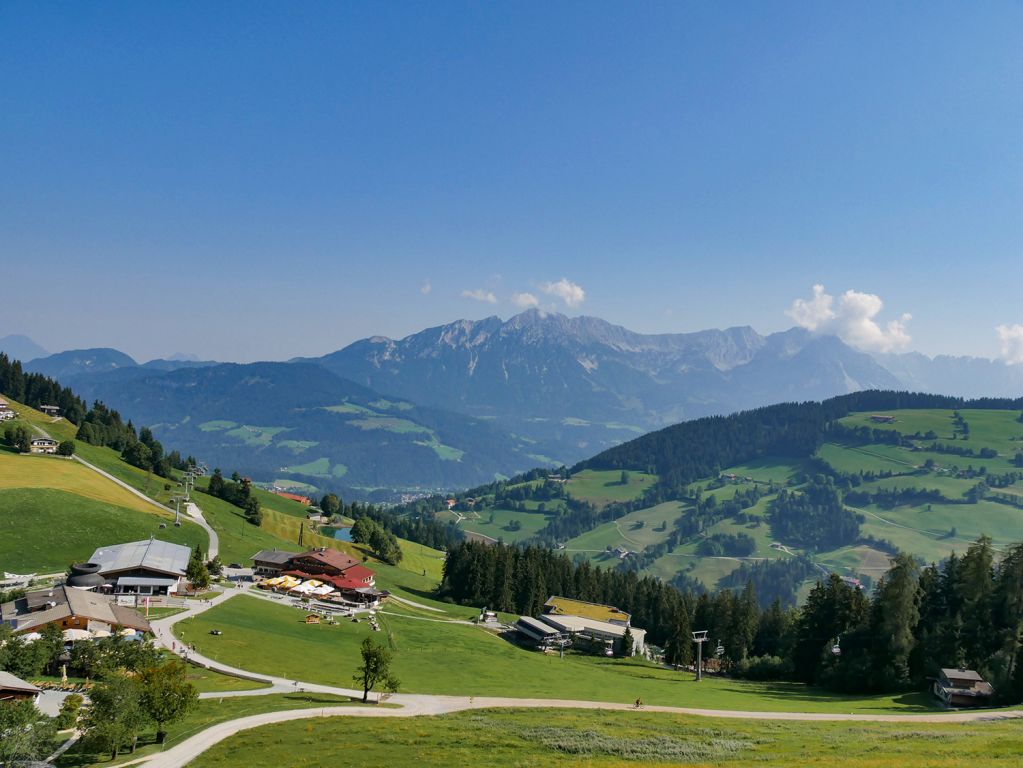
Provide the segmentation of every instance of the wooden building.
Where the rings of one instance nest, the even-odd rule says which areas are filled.
[[[0,671],[0,702],[13,702],[27,700],[35,702],[41,693],[41,689],[5,671]]]
[[[980,674],[974,670],[960,668],[956,669],[948,668],[942,668],[933,686],[933,692],[943,703],[947,707],[981,707],[990,705],[994,692],[993,686],[984,680]]]
[[[58,445],[57,441],[50,438],[38,437],[30,440],[29,445],[29,453],[36,454],[56,454]]]
[[[39,631],[45,626],[54,624],[61,630],[76,629],[88,631],[112,631],[116,626],[150,633],[151,628],[147,620],[137,611],[126,606],[119,605],[110,597],[93,592],[63,585],[50,588],[30,591],[23,597],[0,605],[0,621],[11,628],[15,634]]]

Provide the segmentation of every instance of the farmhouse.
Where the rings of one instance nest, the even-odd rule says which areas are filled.
[[[943,668],[933,686],[933,693],[948,707],[981,707],[989,704],[994,692],[992,685],[984,680],[976,671],[962,668],[957,669]]]
[[[29,443],[29,453],[36,454],[55,454],[58,446],[58,442],[50,438],[39,437],[31,439]]]
[[[50,405],[39,405],[38,410],[48,416],[52,417],[56,417],[60,415],[60,410],[58,406]]]
[[[0,421],[4,421],[13,419],[17,417],[17,413],[10,408],[8,402],[4,398],[0,397]]]
[[[879,423],[888,424],[895,423],[896,417],[891,415],[879,414],[874,414],[870,416],[871,421],[875,423]]]
[[[324,547],[319,547],[293,556],[288,563],[290,569],[303,571],[308,574],[317,575],[340,576],[348,569],[358,564],[357,560],[342,552]]]
[[[175,594],[181,590],[191,553],[190,547],[151,539],[99,548],[92,555],[90,562],[99,565],[98,572],[103,578],[108,588],[118,594],[157,595]]]
[[[588,639],[592,642],[610,645],[622,639],[628,627],[633,637],[633,654],[643,653],[645,649],[645,630],[631,626],[631,616],[615,607],[553,596],[544,604],[544,613],[539,617],[541,621],[555,629],[559,632]]]
[[[91,632],[110,632],[117,626],[150,633],[151,628],[147,620],[134,609],[119,605],[111,597],[59,584],[51,588],[31,591],[23,597],[0,605],[0,621],[11,628],[15,634],[38,631],[50,624],[55,624],[62,630],[76,629]]]
[[[41,689],[5,671],[0,671],[0,702],[29,700],[35,702],[41,692]]]

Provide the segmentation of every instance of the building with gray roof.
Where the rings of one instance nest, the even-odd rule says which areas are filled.
[[[51,588],[30,591],[20,598],[0,605],[0,621],[11,628],[15,634],[38,631],[48,624],[55,624],[61,629],[80,629],[92,632],[101,630],[110,632],[114,627],[123,627],[145,632],[152,631],[149,623],[138,611],[126,606],[118,605],[111,597],[63,585],[58,585]]]
[[[191,552],[190,547],[152,539],[98,548],[88,561],[99,566],[99,573],[114,592],[119,594],[164,595],[177,593],[183,584]]]

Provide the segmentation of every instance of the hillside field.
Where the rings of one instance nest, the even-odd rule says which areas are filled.
[[[759,710],[800,711],[919,712],[930,708],[923,695],[844,697],[818,692],[797,684],[764,684],[709,678],[698,686],[690,673],[674,672],[640,660],[618,660],[570,653],[563,659],[523,649],[486,630],[460,623],[474,613],[472,608],[447,606],[447,612],[417,615],[400,614],[390,608],[379,614],[383,631],[373,634],[366,623],[339,622],[337,626],[305,624],[302,610],[254,597],[240,596],[175,626],[175,634],[182,642],[195,643],[197,651],[218,661],[262,673],[348,687],[358,661],[358,645],[369,633],[395,651],[393,670],[402,682],[402,691],[458,695],[496,695],[629,702],[639,696],[651,704]],[[215,627],[224,633],[218,636],[208,634]]]
[[[0,570],[18,573],[63,571],[71,562],[84,562],[99,546],[146,539],[154,535],[163,540],[193,547],[197,544],[206,547],[206,534],[199,526],[185,522],[179,529],[170,524],[171,517],[145,513],[105,503],[67,491],[41,488],[0,489]],[[158,527],[161,522],[168,523],[164,530]]]
[[[625,765],[763,766],[767,768],[790,768],[794,766],[841,766],[849,768],[961,766],[1013,766],[1018,763],[1020,747],[1018,723],[1009,722],[960,725],[764,721],[704,718],[651,712],[594,712],[574,710],[492,710],[466,712],[430,718],[428,728],[420,719],[365,719],[355,727],[344,717],[265,726],[234,736],[203,753],[191,765],[195,768],[271,768],[286,764],[298,768],[313,768],[322,765],[321,744],[345,744],[346,764],[359,768],[407,764],[412,753],[421,768],[447,768],[453,764],[493,766],[503,768],[526,766],[590,766],[594,768],[620,768]]]

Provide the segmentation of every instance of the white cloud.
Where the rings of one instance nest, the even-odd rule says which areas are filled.
[[[904,350],[912,340],[906,327],[912,316],[904,313],[898,320],[891,320],[882,326],[877,319],[883,308],[883,301],[877,295],[848,290],[837,299],[826,292],[824,285],[813,285],[813,297],[807,300],[797,298],[786,312],[799,326],[811,331],[826,334],[834,334],[850,345],[862,350],[872,352],[890,352]]]
[[[585,292],[582,287],[570,281],[565,277],[556,282],[549,282],[541,286],[541,290],[545,293],[558,297],[569,307],[574,308],[582,304],[585,300]]]
[[[419,290],[421,294],[426,295],[430,294],[432,291],[432,282],[428,279],[422,283]]]
[[[996,327],[996,332],[999,338],[1001,346],[1001,355],[1005,362],[1011,365],[1019,364],[1023,364],[1023,325],[1019,324],[1015,324],[1010,326],[1002,324]]]
[[[498,300],[493,292],[483,289],[476,289],[474,290],[464,290],[460,293],[463,297],[491,304],[496,304]]]
[[[521,293],[516,293],[512,295],[511,300],[513,304],[520,308],[525,309],[536,307],[539,305],[539,299],[533,294],[526,292]]]

